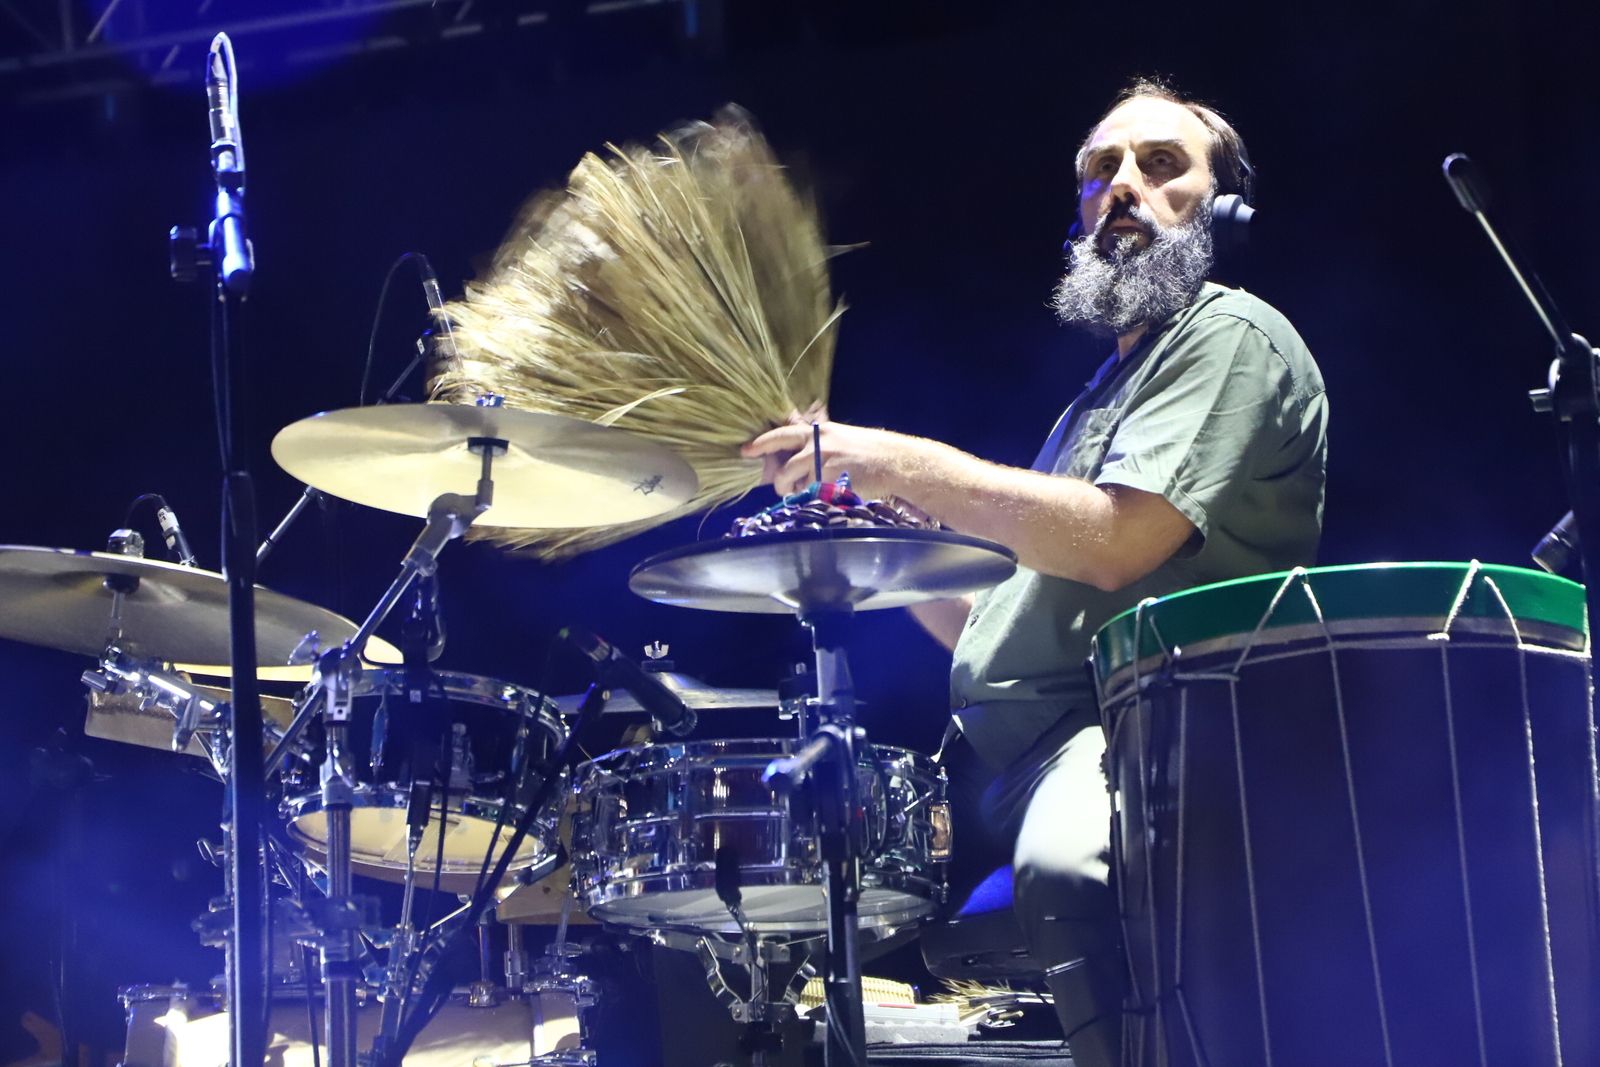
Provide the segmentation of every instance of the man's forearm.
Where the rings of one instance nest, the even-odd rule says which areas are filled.
[[[1130,490],[1108,492],[1080,479],[1050,475],[990,463],[949,446],[928,441],[916,460],[905,467],[897,494],[953,528],[1004,544],[1016,553],[1020,564],[1046,574],[1077,580],[1105,589],[1118,589],[1155,568],[1181,546],[1193,527],[1161,498]]]

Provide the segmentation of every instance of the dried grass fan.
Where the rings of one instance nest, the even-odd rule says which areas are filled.
[[[471,402],[484,391],[501,394],[507,406],[575,417],[625,429],[677,450],[694,468],[701,482],[696,497],[667,515],[621,526],[573,530],[479,530],[477,536],[547,558],[569,556],[616,541],[673,518],[728,502],[757,487],[761,465],[738,456],[740,443],[826,401],[840,305],[830,293],[828,257],[816,211],[794,188],[748,115],[730,106],[708,122],[660,135],[655,146],[608,147],[608,156],[585,155],[563,188],[534,197],[496,254],[492,271],[446,307],[463,363],[440,373],[429,386],[436,400]]]

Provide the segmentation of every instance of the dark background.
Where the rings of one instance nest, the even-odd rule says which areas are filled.
[[[558,182],[583,152],[706,115],[730,99],[747,107],[818,197],[833,241],[868,245],[836,261],[835,285],[847,299],[832,400],[834,417],[937,437],[994,460],[1024,465],[1105,347],[1057,327],[1046,305],[1074,204],[1071,153],[1114,91],[1134,73],[1164,73],[1228,113],[1246,138],[1260,174],[1255,244],[1232,274],[1291,318],[1322,365],[1333,413],[1323,563],[1424,559],[1517,562],[1564,509],[1552,423],[1531,413],[1523,393],[1543,380],[1550,347],[1475,224],[1457,206],[1438,170],[1448,151],[1472,153],[1494,187],[1496,220],[1527,252],[1580,331],[1597,327],[1595,18],[1521,2],[1175,7],[1016,3],[730,3],[542,6],[549,19],[518,29],[509,4],[465,13],[483,31],[444,39],[459,3],[305,30],[236,34],[258,279],[241,329],[252,380],[248,417],[264,529],[299,492],[266,454],[273,432],[313,411],[354,405],[380,280],[399,252],[426,251],[453,294],[533,189]],[[177,50],[133,50],[93,66],[0,67],[0,290],[5,296],[0,542],[99,549],[136,493],[159,490],[178,509],[203,566],[217,567],[219,475],[210,403],[204,293],[167,279],[166,228],[206,219],[210,184],[200,44]],[[197,947],[186,925],[220,885],[191,844],[215,824],[221,791],[178,757],[84,738],[80,658],[0,641],[0,1049],[20,1057],[29,1046],[11,1029],[25,1006],[48,1015],[61,929],[74,929],[68,960],[86,1040],[119,1044],[116,984],[207,978],[221,958]],[[723,686],[770,686],[806,648],[792,621],[723,616],[644,604],[625,590],[631,565],[700,533],[687,521],[566,564],[546,566],[478,545],[451,548],[442,570],[451,641],[442,666],[570,693],[588,679],[569,654],[541,668],[556,628],[581,621],[629,651],[660,638],[681,669]],[[264,569],[262,583],[359,618],[389,579],[417,524],[396,516],[343,508],[306,517]],[[903,614],[862,618],[855,667],[872,737],[931,750],[944,721],[946,659]],[[381,325],[376,382],[398,373],[425,318],[412,275],[403,273]],[[89,758],[96,778],[74,794],[39,773],[39,748]],[[223,26],[274,8],[219,0],[196,25]],[[294,50],[344,44],[349,54],[313,63]],[[401,46],[354,48],[392,32]],[[76,4],[80,22],[105,6]]]

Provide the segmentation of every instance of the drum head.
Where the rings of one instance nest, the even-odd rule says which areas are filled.
[[[452,804],[444,825],[442,863],[439,814],[436,805],[416,853],[415,868],[418,887],[431,888],[438,869],[440,890],[453,893],[472,893],[493,842],[493,855],[487,867],[492,870],[515,827],[503,825],[496,834],[497,809],[472,806],[464,814],[458,801]],[[393,789],[359,787],[351,814],[352,864],[356,874],[394,882],[403,881],[406,868],[407,831],[405,794]],[[324,860],[327,852],[327,817],[317,798],[305,798],[287,825],[288,835],[317,860]],[[538,864],[549,851],[540,826],[536,826],[523,840],[509,869],[512,873]]]
[[[1508,608],[1522,640],[1549,647],[1577,651],[1586,649],[1583,586],[1547,573],[1499,565],[1424,562],[1341,566],[1309,569],[1302,573],[1315,599],[1285,585],[1292,572],[1279,572],[1197,587],[1158,599],[1117,615],[1095,637],[1091,663],[1104,694],[1111,696],[1132,682],[1134,669],[1154,670],[1167,654],[1180,649],[1185,657],[1241,649],[1253,643],[1276,644],[1323,636],[1323,626],[1336,635],[1431,634],[1442,631],[1449,620],[1451,633],[1513,637],[1506,615]]]

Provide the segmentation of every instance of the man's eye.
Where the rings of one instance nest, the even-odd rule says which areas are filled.
[[[1161,168],[1168,168],[1176,164],[1175,157],[1168,153],[1160,152],[1152,155],[1148,161],[1151,166]]]

